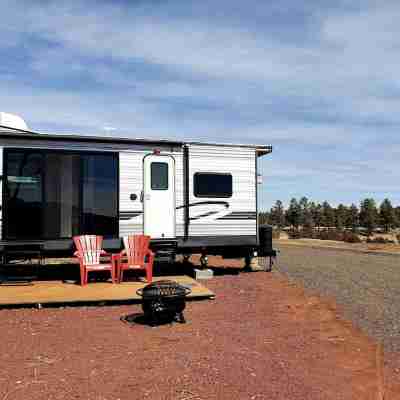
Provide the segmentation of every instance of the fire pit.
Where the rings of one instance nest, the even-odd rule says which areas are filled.
[[[168,280],[164,280],[160,281],[154,282],[141,289],[137,289],[137,294],[143,298],[142,307],[145,318],[152,326],[175,321],[181,323],[185,323],[185,319],[183,313],[186,304],[185,299],[187,295],[191,293],[190,289],[181,285],[176,282]]]

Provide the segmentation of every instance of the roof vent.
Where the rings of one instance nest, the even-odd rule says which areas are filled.
[[[6,127],[12,129],[20,130],[24,131],[28,131],[29,129],[27,125],[24,120],[20,117],[16,115],[8,113],[2,112],[0,112],[0,124],[2,127]]]

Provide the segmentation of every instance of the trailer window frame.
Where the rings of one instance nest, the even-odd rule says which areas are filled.
[[[233,177],[231,173],[210,172],[200,171],[202,172],[197,172],[193,174],[193,193],[195,197],[200,198],[231,198],[233,194]],[[223,183],[228,185],[228,190],[224,190],[219,192],[215,189],[214,191],[210,190],[208,192],[202,188],[198,187],[202,185],[204,186],[204,182],[199,182],[199,179],[206,176],[213,177],[227,177],[230,181]],[[211,183],[210,186],[215,186],[217,183]]]

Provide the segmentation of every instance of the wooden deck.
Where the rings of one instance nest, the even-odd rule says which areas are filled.
[[[147,283],[138,281],[126,282],[119,284],[113,284],[106,282],[97,282],[82,286],[71,283],[65,283],[62,281],[35,281],[32,285],[15,286],[2,284],[0,287],[0,306],[34,305],[57,304],[79,303],[136,301],[140,301],[141,297],[136,294],[137,289],[144,287]],[[187,297],[190,299],[211,298],[215,298],[215,294],[195,280],[187,276],[164,276],[162,277],[155,277],[153,281],[166,279],[173,280],[190,288],[193,292]]]

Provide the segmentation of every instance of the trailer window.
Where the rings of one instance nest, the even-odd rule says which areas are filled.
[[[219,198],[228,198],[232,196],[232,175],[223,173],[206,173],[200,172],[194,174],[194,196],[198,197]]]

